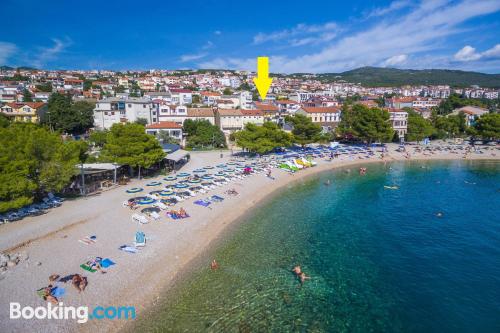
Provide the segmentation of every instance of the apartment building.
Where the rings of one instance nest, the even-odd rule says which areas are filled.
[[[47,111],[47,104],[42,102],[24,102],[22,103],[8,103],[0,108],[0,112],[10,118],[14,121],[23,122],[35,123],[39,123],[41,119]]]
[[[157,109],[153,105],[152,100],[141,98],[130,98],[126,99],[112,98],[106,98],[97,102],[94,111],[94,124],[97,129],[109,129],[112,125],[116,123],[135,122],[137,119],[142,118],[146,119],[148,125],[158,121]]]
[[[336,107],[302,107],[295,113],[298,114],[304,115],[310,118],[312,122],[322,126],[324,131],[331,131],[337,126],[340,121],[341,116],[341,112],[340,108]]]

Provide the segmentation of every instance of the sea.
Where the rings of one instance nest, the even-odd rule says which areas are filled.
[[[367,165],[367,175],[359,175],[357,168],[343,168],[321,173],[284,188],[261,204],[239,221],[198,264],[131,327],[131,331],[152,332],[456,332],[500,332],[500,163],[492,161],[456,161],[422,162],[410,161]],[[297,264],[309,278],[302,284],[291,271]],[[213,258],[220,264],[219,270],[211,270],[209,264]]]

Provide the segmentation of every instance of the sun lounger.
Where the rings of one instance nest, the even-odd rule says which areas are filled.
[[[96,243],[97,241],[97,240],[96,236],[87,236],[83,238],[78,240],[80,242],[87,245],[91,245]]]
[[[211,203],[212,202],[208,202],[204,200],[196,200],[198,201],[194,201],[194,203],[201,206],[208,207]]]
[[[138,251],[138,249],[134,247],[126,245],[123,245],[119,247],[119,250],[121,250],[125,252],[132,253],[137,253]]]
[[[154,219],[154,220],[158,220],[160,219],[160,215],[156,212],[155,213],[154,211],[150,213],[150,217]]]
[[[162,210],[164,210],[168,209],[168,206],[161,202],[157,202],[153,204],[153,207],[156,207]]]
[[[218,202],[222,202],[224,199],[224,198],[217,195],[213,195],[211,198],[212,201]]]
[[[133,220],[142,224],[146,224],[150,222],[149,221],[146,216],[138,214],[133,214],[132,217]]]
[[[135,239],[134,244],[136,248],[139,247],[144,247],[146,244],[146,237],[144,233],[140,231],[137,231],[135,235]]]

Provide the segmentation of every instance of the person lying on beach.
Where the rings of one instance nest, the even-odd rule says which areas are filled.
[[[187,212],[181,207],[179,211],[179,215],[182,217],[187,217]]]
[[[58,274],[53,274],[49,276],[49,283],[53,283],[58,281],[60,277]]]
[[[58,299],[54,296],[52,295],[52,291],[53,287],[50,283],[49,285],[41,290],[38,291],[40,296],[46,301],[56,305],[59,303]]]
[[[87,278],[79,274],[74,274],[72,278],[72,283],[75,288],[80,292],[84,291],[85,289],[88,284]]]
[[[219,265],[216,261],[215,259],[211,262],[211,265],[210,266],[211,270],[215,270],[219,269]]]
[[[89,268],[94,269],[99,271],[103,274],[105,274],[107,272],[103,270],[101,265],[100,262],[103,259],[99,257],[97,257],[94,259],[89,261],[88,260],[86,264]]]

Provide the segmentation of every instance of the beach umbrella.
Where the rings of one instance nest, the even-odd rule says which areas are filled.
[[[131,194],[136,193],[143,191],[143,188],[138,187],[134,187],[134,188],[127,189],[126,192]]]
[[[175,176],[168,176],[164,178],[164,180],[169,181],[173,181],[177,180],[177,177]]]
[[[236,162],[228,162],[227,165],[229,165],[233,166],[237,164]]]
[[[214,178],[213,176],[209,175],[206,175],[202,176],[202,179],[206,180],[210,180]]]
[[[141,210],[142,213],[150,213],[154,212],[159,213],[160,211],[160,209],[156,207],[146,207]]]
[[[137,204],[143,205],[147,205],[155,203],[156,201],[155,199],[147,197],[143,197],[143,198],[137,201]]]
[[[215,168],[212,166],[205,166],[203,169],[210,170]]]
[[[197,173],[205,173],[206,172],[205,169],[196,169],[192,172]]]
[[[152,181],[154,182],[147,183],[146,186],[158,186],[162,184],[161,182],[157,181]]]
[[[184,173],[180,173],[176,176],[184,178],[186,177],[189,177],[190,175],[189,173],[183,172]]]
[[[163,197],[168,196],[170,196],[174,194],[175,193],[171,190],[166,190],[162,191],[158,194]]]
[[[224,172],[231,173],[232,173],[236,170],[232,169],[225,169]]]
[[[187,181],[190,183],[194,183],[192,184],[199,183],[202,181],[200,179],[191,179]]]
[[[188,188],[188,185],[184,183],[177,183],[174,187],[178,189],[183,189]]]
[[[225,164],[218,164],[217,167],[220,168],[225,168],[228,166]]]

